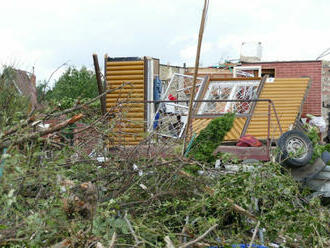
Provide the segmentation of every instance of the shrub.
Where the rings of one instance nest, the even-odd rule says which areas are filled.
[[[213,119],[207,126],[206,128],[202,130],[195,140],[193,142],[192,147],[189,153],[189,156],[197,160],[206,162],[210,162],[215,160],[213,153],[217,146],[219,146],[223,140],[227,132],[232,128],[235,117],[235,114],[231,113],[228,113],[223,116]]]
[[[97,96],[98,92],[95,73],[89,70],[85,67],[83,67],[79,70],[73,67],[69,67],[65,73],[56,81],[55,85],[52,90],[47,91],[45,97],[46,100],[51,100],[62,101],[64,98],[66,103],[71,102],[75,102],[76,99],[81,98],[93,98]],[[41,83],[41,88],[46,86]],[[40,89],[41,92],[44,89]]]

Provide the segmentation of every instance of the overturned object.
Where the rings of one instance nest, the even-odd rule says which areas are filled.
[[[279,162],[283,165],[293,168],[297,168],[302,167],[308,164],[312,157],[313,153],[313,145],[311,141],[302,131],[296,130],[290,130],[282,135],[278,140],[277,145],[280,150],[278,158]]]

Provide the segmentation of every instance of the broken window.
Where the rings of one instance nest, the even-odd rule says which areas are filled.
[[[160,103],[159,105],[152,123],[149,127],[149,131],[154,131],[159,135],[165,137],[178,138],[182,137],[183,132],[187,121],[187,117],[190,97],[192,90],[193,77],[191,76],[179,74],[175,73],[172,77],[164,94],[162,95],[161,100],[166,100],[172,102]],[[205,80],[202,78],[197,78],[195,94],[195,99],[197,99],[200,93],[201,87]],[[187,101],[185,102],[179,102],[181,101]]]
[[[248,100],[255,99],[257,91],[259,84],[259,80],[252,80],[248,81],[212,81],[210,82],[204,98],[204,100]],[[230,112],[234,112],[240,114],[245,114],[249,113],[250,109],[251,102],[203,102],[198,111],[198,115],[222,114]]]
[[[268,77],[273,78],[275,77],[275,69],[262,69],[261,76],[264,77],[262,76],[268,75]]]

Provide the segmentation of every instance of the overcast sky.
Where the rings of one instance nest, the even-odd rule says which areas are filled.
[[[68,64],[79,67],[83,65],[92,68],[92,53],[98,53],[101,66],[106,52],[110,56],[150,56],[161,59],[161,63],[168,64],[181,65],[185,62],[193,66],[203,0],[59,0],[55,1],[35,0],[26,1],[22,0],[1,1],[0,16],[0,63],[14,65],[19,68],[31,71],[34,65],[37,80],[45,80],[60,65],[68,61]],[[289,60],[314,59],[326,49],[330,47],[330,0],[237,0],[233,1],[223,0],[210,0],[209,12],[205,30],[201,58],[202,66],[213,65],[224,59],[239,59],[241,42],[263,42],[263,61],[276,60]],[[60,75],[60,70],[53,78]]]

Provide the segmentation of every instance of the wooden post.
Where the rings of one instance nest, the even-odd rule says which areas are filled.
[[[93,54],[94,67],[95,69],[96,77],[98,88],[99,95],[103,94],[104,90],[102,84],[100,69],[99,65],[98,60],[97,54]],[[105,101],[105,97],[101,97],[100,99],[102,115],[106,114],[106,108]]]
[[[209,0],[204,0],[204,5],[200,26],[199,33],[197,50],[196,55],[194,72],[193,76],[193,80],[192,91],[190,97],[189,107],[187,119],[187,123],[185,133],[183,149],[182,153],[184,154],[186,149],[186,145],[191,124],[191,122],[192,108],[195,95],[196,84],[198,72],[199,63],[201,46],[202,42],[206,17],[209,3]]]

